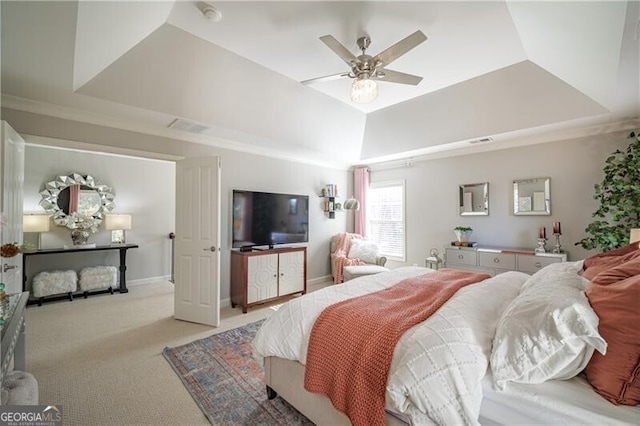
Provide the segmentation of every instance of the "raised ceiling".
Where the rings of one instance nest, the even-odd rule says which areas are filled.
[[[582,127],[639,120],[640,45],[637,24],[640,19],[639,2],[523,2],[519,1],[423,2],[210,2],[223,13],[220,23],[206,20],[196,2],[2,1],[2,79],[3,106],[62,114],[99,122],[135,124],[152,132],[248,151],[340,166],[458,149],[479,138],[490,137],[503,146],[522,137]],[[346,71],[347,65],[318,39],[329,33],[357,55],[356,38],[368,34],[373,41],[368,53],[377,53],[419,29],[429,39],[397,60],[388,68],[425,77],[417,87],[380,82],[378,99],[369,104],[352,104],[348,97],[351,80],[345,79],[304,86],[299,81]]]

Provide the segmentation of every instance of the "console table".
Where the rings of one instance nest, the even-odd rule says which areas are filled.
[[[119,269],[120,275],[118,292],[123,293],[127,293],[128,291],[126,284],[126,254],[128,249],[136,248],[140,247],[135,244],[112,244],[110,245],[98,245],[94,247],[82,248],[61,248],[45,249],[25,251],[22,254],[22,268],[23,278],[22,287],[23,291],[26,291],[28,274],[27,269],[28,264],[27,259],[32,256],[36,256],[54,254],[67,254],[72,255],[85,252],[89,252],[113,250],[118,250],[120,260]],[[68,296],[64,295],[60,298],[65,298]],[[53,298],[48,300],[54,300]]]
[[[1,361],[0,384],[3,381],[11,361],[13,358],[15,370],[25,370],[25,357],[26,353],[25,342],[25,309],[29,294],[27,291],[22,293],[10,294],[6,296],[9,298],[9,308],[1,315],[2,323],[0,326],[1,332],[1,349],[2,357]]]

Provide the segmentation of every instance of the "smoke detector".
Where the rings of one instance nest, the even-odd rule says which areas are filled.
[[[199,2],[197,5],[200,10],[205,17],[209,20],[213,22],[219,22],[222,18],[222,13],[216,8],[212,5],[208,3],[204,2]]]

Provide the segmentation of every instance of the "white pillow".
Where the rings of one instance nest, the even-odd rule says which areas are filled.
[[[349,258],[356,258],[361,260],[366,263],[376,264],[377,259],[379,250],[379,246],[374,242],[369,240],[363,239],[351,239],[351,246],[348,255]]]
[[[595,349],[604,354],[606,350],[606,342],[598,333],[598,317],[592,309],[584,293],[588,280],[578,275],[581,262],[569,262],[549,265],[531,276],[522,287],[519,294],[504,311],[499,320],[494,339],[490,362],[493,373],[493,381],[502,390],[507,382],[537,384],[553,379],[569,379],[581,372],[589,361]]]

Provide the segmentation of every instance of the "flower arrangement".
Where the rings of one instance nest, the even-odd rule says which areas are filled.
[[[97,232],[99,225],[99,221],[93,217],[81,213],[73,212],[67,216],[65,226],[72,230],[77,230],[75,229],[86,231],[93,233]]]
[[[22,251],[22,247],[20,246],[16,243],[7,243],[0,246],[0,257],[4,258],[8,258],[13,257],[17,255]]]

